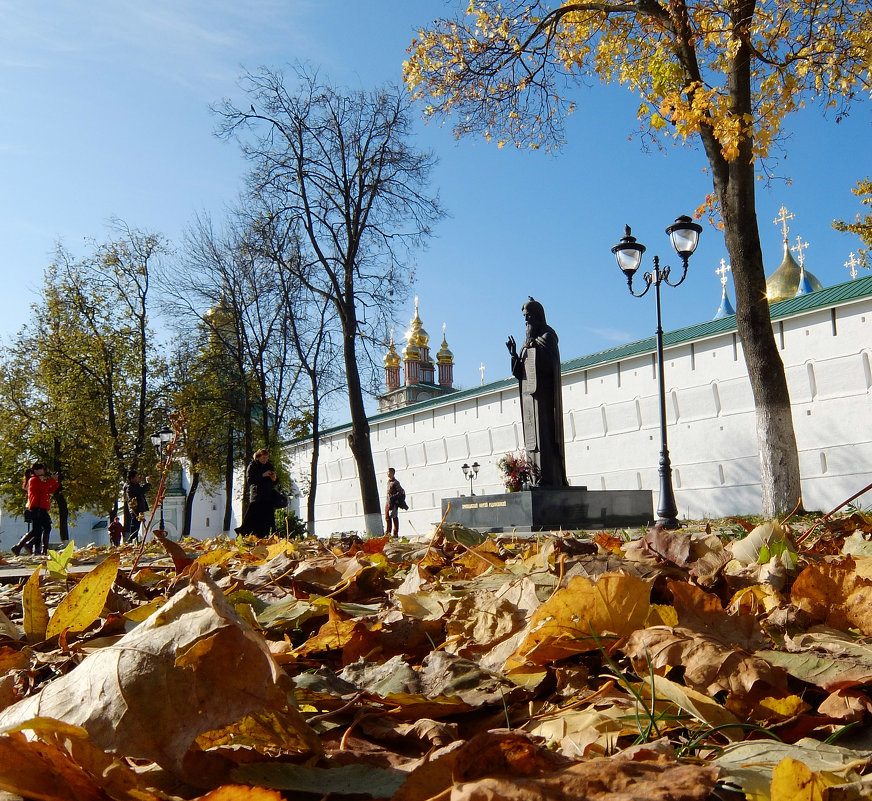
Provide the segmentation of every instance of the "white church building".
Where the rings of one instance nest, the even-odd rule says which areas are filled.
[[[773,330],[786,368],[800,459],[804,508],[828,512],[871,482],[872,465],[872,277],[859,278],[826,289],[794,260],[785,244],[784,261],[768,282]],[[522,442],[518,386],[514,378],[449,393],[451,354],[444,339],[439,354],[440,386],[428,396],[419,364],[409,369],[408,359],[420,358],[422,326],[416,310],[403,356],[406,360],[406,385],[398,380],[399,357],[392,344],[385,360],[387,390],[381,398],[380,412],[369,419],[376,472],[382,477],[393,466],[407,493],[408,512],[401,513],[401,534],[429,534],[442,517],[441,500],[470,492],[462,467],[477,462],[480,467],[472,488],[477,495],[504,492],[497,462],[506,452],[518,452]],[[663,334],[669,444],[679,518],[692,519],[761,513],[761,498],[754,404],[735,319],[728,304],[714,320]],[[646,489],[654,491],[654,509],[658,502],[659,414],[655,339],[651,338],[563,362],[562,373],[567,476],[571,485],[599,489]],[[322,432],[316,507],[316,531],[319,536],[362,529],[363,515],[355,462],[348,446],[349,423]],[[289,466],[296,477],[307,476],[312,440],[302,439],[288,444]],[[872,491],[857,499],[857,504],[872,504]],[[397,403],[399,393],[406,392],[407,403]],[[422,372],[434,376],[432,363]]]

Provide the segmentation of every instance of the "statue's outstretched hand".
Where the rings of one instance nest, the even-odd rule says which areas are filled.
[[[506,346],[510,353],[512,357],[517,357],[516,343],[514,337],[510,335],[506,342]]]

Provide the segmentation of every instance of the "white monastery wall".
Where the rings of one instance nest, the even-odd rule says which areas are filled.
[[[772,322],[787,373],[800,456],[804,506],[809,509],[828,511],[869,483],[872,463],[872,427],[869,420],[872,389],[872,297],[865,296],[840,305],[806,311]],[[666,334],[665,367],[669,450],[680,517],[695,518],[760,513],[761,505],[754,405],[740,341],[733,329],[669,346],[681,332]],[[460,465],[477,461],[482,466],[472,488],[477,495],[504,491],[496,464],[504,453],[519,450],[521,438],[517,382],[509,379],[375,416],[369,421],[376,469],[384,486],[387,467],[393,466],[407,493],[409,512],[401,513],[400,534],[428,534],[441,517],[441,499],[471,492]],[[657,506],[660,437],[656,355],[650,347],[616,349],[629,355],[608,360],[608,353],[564,363],[563,386],[567,472],[571,484],[596,489],[651,489]],[[355,465],[346,441],[348,426],[330,430],[323,438],[315,528],[320,536],[359,529],[363,518]],[[309,444],[303,440],[288,447],[292,474],[299,477],[308,473]],[[857,501],[872,504],[872,492]]]

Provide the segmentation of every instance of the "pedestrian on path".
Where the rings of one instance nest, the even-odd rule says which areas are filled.
[[[145,477],[145,483],[141,483],[141,475],[136,469],[131,469],[128,474],[128,481],[124,486],[124,492],[130,516],[130,527],[128,542],[139,541],[141,527],[145,520],[145,514],[149,509],[147,494],[151,488],[149,475]]]
[[[408,509],[405,498],[405,491],[395,476],[395,471],[392,467],[388,469],[387,498],[385,508],[385,512],[386,532],[389,536],[398,537],[399,524],[398,515],[399,509]]]
[[[13,553],[17,556],[23,547],[30,546],[34,554],[47,554],[50,533],[52,522],[49,514],[51,497],[60,487],[59,474],[55,473],[48,478],[45,474],[45,464],[36,461],[25,474],[25,479],[28,497],[27,509],[30,517],[31,528],[27,535],[12,548]]]
[[[108,526],[108,530],[111,546],[120,546],[124,529],[124,527],[117,515],[112,522]]]

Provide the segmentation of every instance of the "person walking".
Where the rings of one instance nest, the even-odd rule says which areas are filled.
[[[122,523],[117,515],[108,526],[108,532],[111,546],[118,546],[121,544],[122,536],[124,529]]]
[[[249,488],[249,503],[239,527],[235,528],[236,533],[242,535],[254,534],[260,538],[266,538],[275,526],[275,510],[273,491],[278,476],[269,460],[269,452],[262,448],[254,453],[253,458],[246,471],[246,481]]]
[[[398,515],[399,509],[408,509],[405,500],[405,491],[395,476],[395,471],[392,467],[388,469],[387,498],[385,508],[385,512],[386,532],[389,536],[398,537],[399,524]]]
[[[34,554],[47,554],[52,521],[49,513],[51,497],[60,487],[59,474],[55,473],[47,478],[45,474],[45,464],[36,461],[25,473],[25,479],[28,498],[27,507],[30,516],[31,528],[24,538],[12,548],[12,552],[17,556],[23,547],[30,545]]]
[[[141,527],[145,519],[145,514],[149,509],[147,494],[151,488],[149,475],[145,477],[145,483],[141,483],[141,475],[136,469],[131,469],[128,473],[128,480],[124,487],[124,492],[130,516],[130,529],[127,542],[139,541]]]

